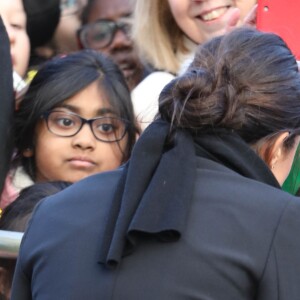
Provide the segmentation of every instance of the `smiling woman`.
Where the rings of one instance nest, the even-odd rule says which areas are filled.
[[[241,25],[242,22],[257,2],[257,0],[196,0],[192,1],[188,0],[154,0],[150,1],[144,0],[137,0],[136,3],[133,33],[134,38],[140,50],[143,54],[157,69],[167,71],[173,73],[178,73],[181,63],[192,50],[194,54],[195,46],[204,42],[214,37],[225,33],[226,27],[234,14],[236,17],[236,26]]]
[[[195,42],[196,44],[200,44],[216,36],[224,34],[226,30],[228,22],[232,15],[232,11],[235,7],[239,9],[240,17],[239,23],[243,20],[250,10],[255,4],[257,0],[217,0],[205,1],[201,0],[197,1],[183,0],[168,0],[169,5],[173,16],[177,24],[184,34],[188,38]]]
[[[137,135],[139,131],[135,125],[130,93],[119,69],[107,58],[92,50],[85,50],[60,58],[56,58],[43,66],[34,78],[15,116],[15,141],[17,153],[14,162],[14,168],[11,172],[12,178],[12,184],[16,192],[23,187],[18,180],[23,177],[27,178],[26,185],[36,182],[51,181],[57,180],[75,182],[87,176],[100,172],[112,170],[118,167],[128,159]],[[16,197],[17,193],[15,193],[12,200]]]
[[[133,28],[133,37],[140,51],[141,55],[155,67],[160,72],[154,72],[147,77],[137,86],[132,95],[135,111],[143,128],[147,126],[154,118],[158,110],[158,97],[163,87],[176,75],[183,73],[192,60],[197,45],[202,43],[216,36],[223,35],[229,25],[233,27],[241,25],[257,1],[255,0],[155,0],[136,0]]]

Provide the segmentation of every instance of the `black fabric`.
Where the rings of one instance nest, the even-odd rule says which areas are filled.
[[[213,152],[211,158],[196,157],[196,175],[185,223],[180,230],[180,238],[174,242],[157,242],[156,235],[139,232],[137,240],[138,245],[133,254],[123,257],[118,267],[112,270],[99,263],[99,254],[103,248],[102,241],[107,241],[110,233],[116,237],[113,244],[109,238],[106,250],[116,249],[118,236],[120,249],[131,224],[130,220],[139,215],[132,207],[131,214],[127,213],[125,204],[120,201],[114,217],[121,215],[129,219],[116,223],[116,219],[112,220],[110,210],[120,178],[129,180],[130,162],[127,167],[128,178],[123,175],[123,169],[99,173],[81,180],[60,192],[41,201],[37,206],[22,241],[14,277],[11,300],[83,299],[138,300],[168,299],[175,300],[198,299],[247,300],[299,300],[300,290],[299,282],[300,272],[300,216],[300,199],[269,185],[243,176],[231,169],[212,160],[221,160],[228,164],[235,164],[237,169],[261,167],[267,169],[263,162],[251,165],[254,153],[243,151],[238,140],[232,142],[232,152],[237,145],[241,151],[237,153],[238,157],[222,158]],[[146,177],[147,173],[142,164],[138,166],[137,178],[131,178],[132,182],[140,182],[140,177]],[[147,219],[152,218],[151,224],[144,223],[149,228],[158,223],[155,215],[147,215]],[[212,139],[232,139],[228,136],[221,134],[211,134]],[[144,203],[143,198],[132,204],[130,199],[125,199],[133,206],[139,207]],[[158,127],[156,131],[164,140],[166,131],[161,132]],[[266,174],[265,180],[273,182],[272,174]],[[158,204],[165,192],[157,198],[150,199]],[[208,141],[200,147],[210,153],[207,145]],[[149,142],[151,148],[163,148],[151,144],[147,138],[143,143]],[[176,196],[179,186],[169,193]],[[168,218],[172,217],[173,211],[168,208]],[[170,197],[167,203],[171,208],[173,199]],[[244,162],[245,166],[239,167],[238,161]],[[165,160],[157,156],[156,161]],[[123,237],[121,224],[125,228]],[[109,222],[111,231],[106,228]],[[204,133],[201,141],[206,139]],[[154,170],[159,169],[160,163]]]
[[[0,16],[0,68],[1,72],[0,85],[0,99],[1,103],[0,114],[0,193],[2,190],[6,175],[9,168],[10,159],[12,154],[12,148],[13,140],[12,127],[14,107],[13,83],[12,80],[12,68],[10,52],[10,46],[8,37],[4,25]]]
[[[201,157],[204,157],[222,164],[227,167],[245,177],[256,180],[281,189],[281,187],[271,171],[264,162],[234,131],[220,128],[221,129],[215,129],[200,136],[195,138],[196,154]]]
[[[106,233],[102,242],[102,251],[99,262],[103,263],[110,267],[118,265],[122,256],[130,254],[136,248],[139,238],[146,234],[152,235],[160,240],[170,242],[178,240],[184,226],[187,213],[192,194],[196,172],[195,156],[193,142],[191,136],[184,131],[178,130],[175,137],[175,143],[166,148],[165,143],[168,137],[170,128],[168,123],[158,120],[150,125],[139,139],[134,149],[130,160],[125,167],[110,212],[106,229]]]
[[[32,49],[39,46],[43,45],[51,39],[59,22],[60,16],[60,0],[23,0],[24,7],[27,17],[27,31],[29,36]]]
[[[275,187],[280,188],[279,184],[272,173],[266,165],[238,135],[228,129],[216,129],[210,132],[205,132],[194,138],[185,130],[177,130],[172,144],[168,144],[168,135],[171,127],[160,119],[149,126],[139,139],[135,147],[130,160],[125,167],[115,195],[109,215],[105,233],[102,243],[102,249],[99,262],[104,264],[108,267],[116,267],[123,256],[130,255],[138,244],[139,238],[146,236],[150,236],[166,242],[176,242],[180,237],[185,224],[196,176],[196,155],[218,162],[245,177],[259,181]]]

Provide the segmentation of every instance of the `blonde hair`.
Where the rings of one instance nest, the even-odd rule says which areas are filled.
[[[176,74],[181,66],[177,55],[181,53],[187,53],[187,49],[184,45],[184,34],[178,26],[172,14],[167,0],[136,0],[134,15],[133,38],[142,56],[156,68],[160,70],[164,70]]]

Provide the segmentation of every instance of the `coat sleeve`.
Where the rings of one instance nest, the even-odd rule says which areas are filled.
[[[0,18],[0,71],[1,69],[0,78],[0,99],[1,103],[0,107],[0,194],[2,191],[4,183],[9,167],[12,153],[13,139],[12,128],[14,108],[14,96],[13,92],[12,69],[9,39],[1,17]]]
[[[283,213],[277,228],[269,254],[269,255],[259,287],[257,300],[276,299],[298,300],[300,297],[300,198],[294,198],[287,206]]]

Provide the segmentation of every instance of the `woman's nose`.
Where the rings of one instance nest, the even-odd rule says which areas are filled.
[[[129,35],[122,30],[123,29],[118,29],[115,34],[111,43],[109,47],[111,49],[116,49],[123,48],[132,47],[133,42],[132,41]]]

